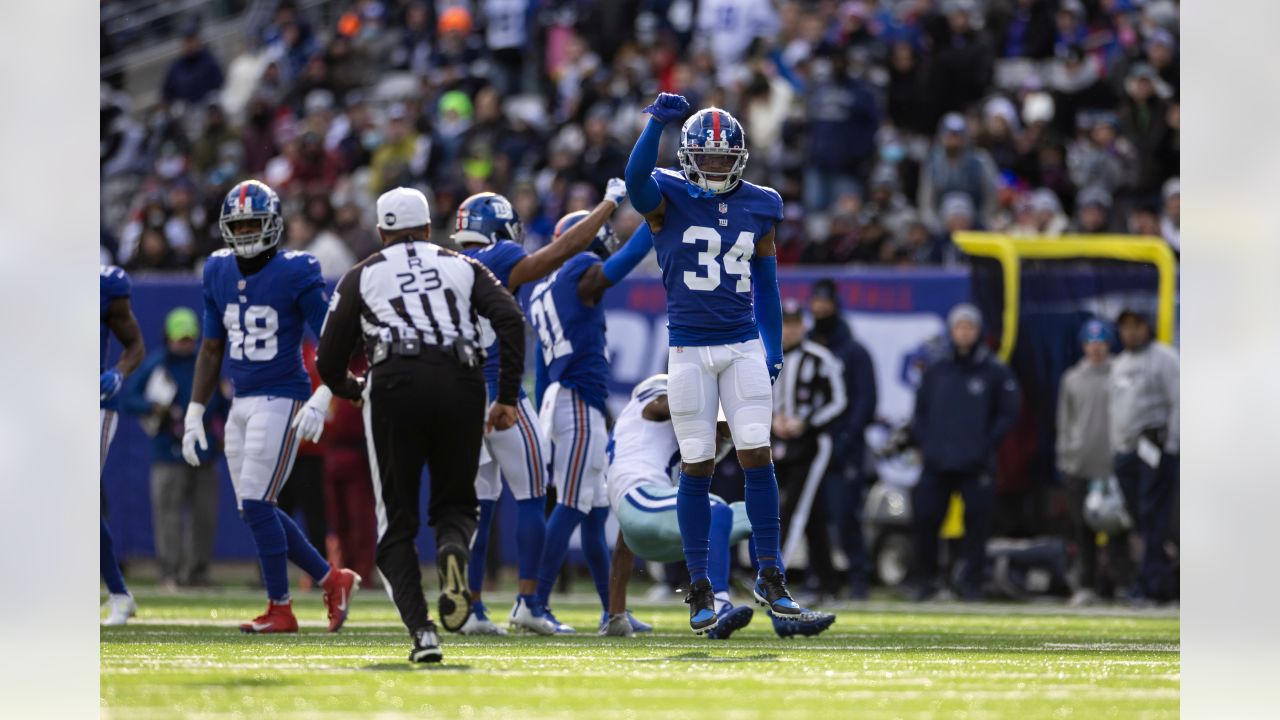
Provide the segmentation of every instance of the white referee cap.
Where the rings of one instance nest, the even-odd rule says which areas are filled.
[[[377,200],[376,207],[378,220],[377,227],[387,230],[422,227],[431,224],[428,201],[422,191],[404,187],[397,187],[381,195]]]

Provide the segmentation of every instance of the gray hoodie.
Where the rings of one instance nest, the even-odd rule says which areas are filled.
[[[1141,350],[1121,352],[1112,365],[1110,415],[1113,450],[1122,453],[1133,452],[1144,430],[1161,429],[1167,431],[1163,449],[1167,453],[1179,453],[1179,417],[1180,413],[1179,390],[1179,358],[1176,350],[1159,342],[1151,342]]]
[[[1064,373],[1060,386],[1058,402],[1056,450],[1059,470],[1066,476],[1084,478],[1107,477],[1111,472],[1113,464],[1109,414],[1110,379],[1112,359],[1097,365],[1083,359]]]

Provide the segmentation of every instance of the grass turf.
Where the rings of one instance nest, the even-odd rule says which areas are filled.
[[[339,635],[326,634],[319,593],[295,596],[295,610],[303,627],[298,635],[247,636],[235,627],[262,611],[261,595],[239,591],[176,595],[139,594],[140,616],[124,628],[101,628],[101,715],[108,718],[198,717],[290,718],[313,717],[584,717],[637,718],[698,716],[717,720],[764,717],[1162,718],[1179,716],[1179,621],[1175,614],[1080,614],[1039,606],[986,605],[950,607],[881,603],[839,610],[837,623],[820,637],[783,640],[774,635],[768,617],[758,610],[751,625],[727,641],[709,641],[690,634],[684,604],[634,605],[636,616],[657,626],[653,634],[629,639],[594,636],[600,610],[586,596],[554,606],[559,619],[587,632],[578,636],[545,638],[518,636],[471,638],[444,634],[442,666],[408,664],[408,638],[384,592],[372,589],[355,597],[350,621]],[[488,597],[495,609],[508,598],[495,593]]]

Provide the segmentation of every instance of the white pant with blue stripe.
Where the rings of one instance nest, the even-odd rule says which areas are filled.
[[[553,474],[559,502],[587,514],[595,507],[605,507],[609,505],[605,479],[608,434],[603,413],[598,409],[587,404],[576,390],[553,385],[545,392],[541,419],[551,441]]]
[[[480,463],[476,479],[476,492],[478,500],[499,500],[504,480],[517,501],[545,496],[548,451],[546,442],[539,428],[536,414],[528,397],[522,393],[517,406],[517,422],[508,430],[488,432],[484,437]]]
[[[303,406],[303,401],[277,396],[251,396],[234,398],[226,421],[225,442],[225,454],[237,501],[237,507],[243,509],[243,500],[259,500],[274,503],[290,473],[295,460],[300,440],[291,425],[293,417]]]

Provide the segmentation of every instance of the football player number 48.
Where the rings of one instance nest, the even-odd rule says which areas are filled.
[[[241,320],[241,306],[237,304],[229,304],[226,308],[223,320],[227,331],[229,344],[228,353],[233,360],[267,361],[275,357],[277,353],[278,312],[269,305],[248,305],[243,308],[243,324]]]
[[[736,241],[721,258],[722,239],[718,231],[713,228],[704,226],[689,226],[682,236],[683,243],[696,244],[701,241],[706,243],[706,249],[698,251],[698,265],[705,269],[705,276],[693,271],[684,271],[683,280],[688,288],[695,291],[714,291],[721,285],[721,262],[726,274],[737,276],[735,288],[736,292],[749,292],[751,288],[749,260],[754,252],[754,232],[741,231]]]

